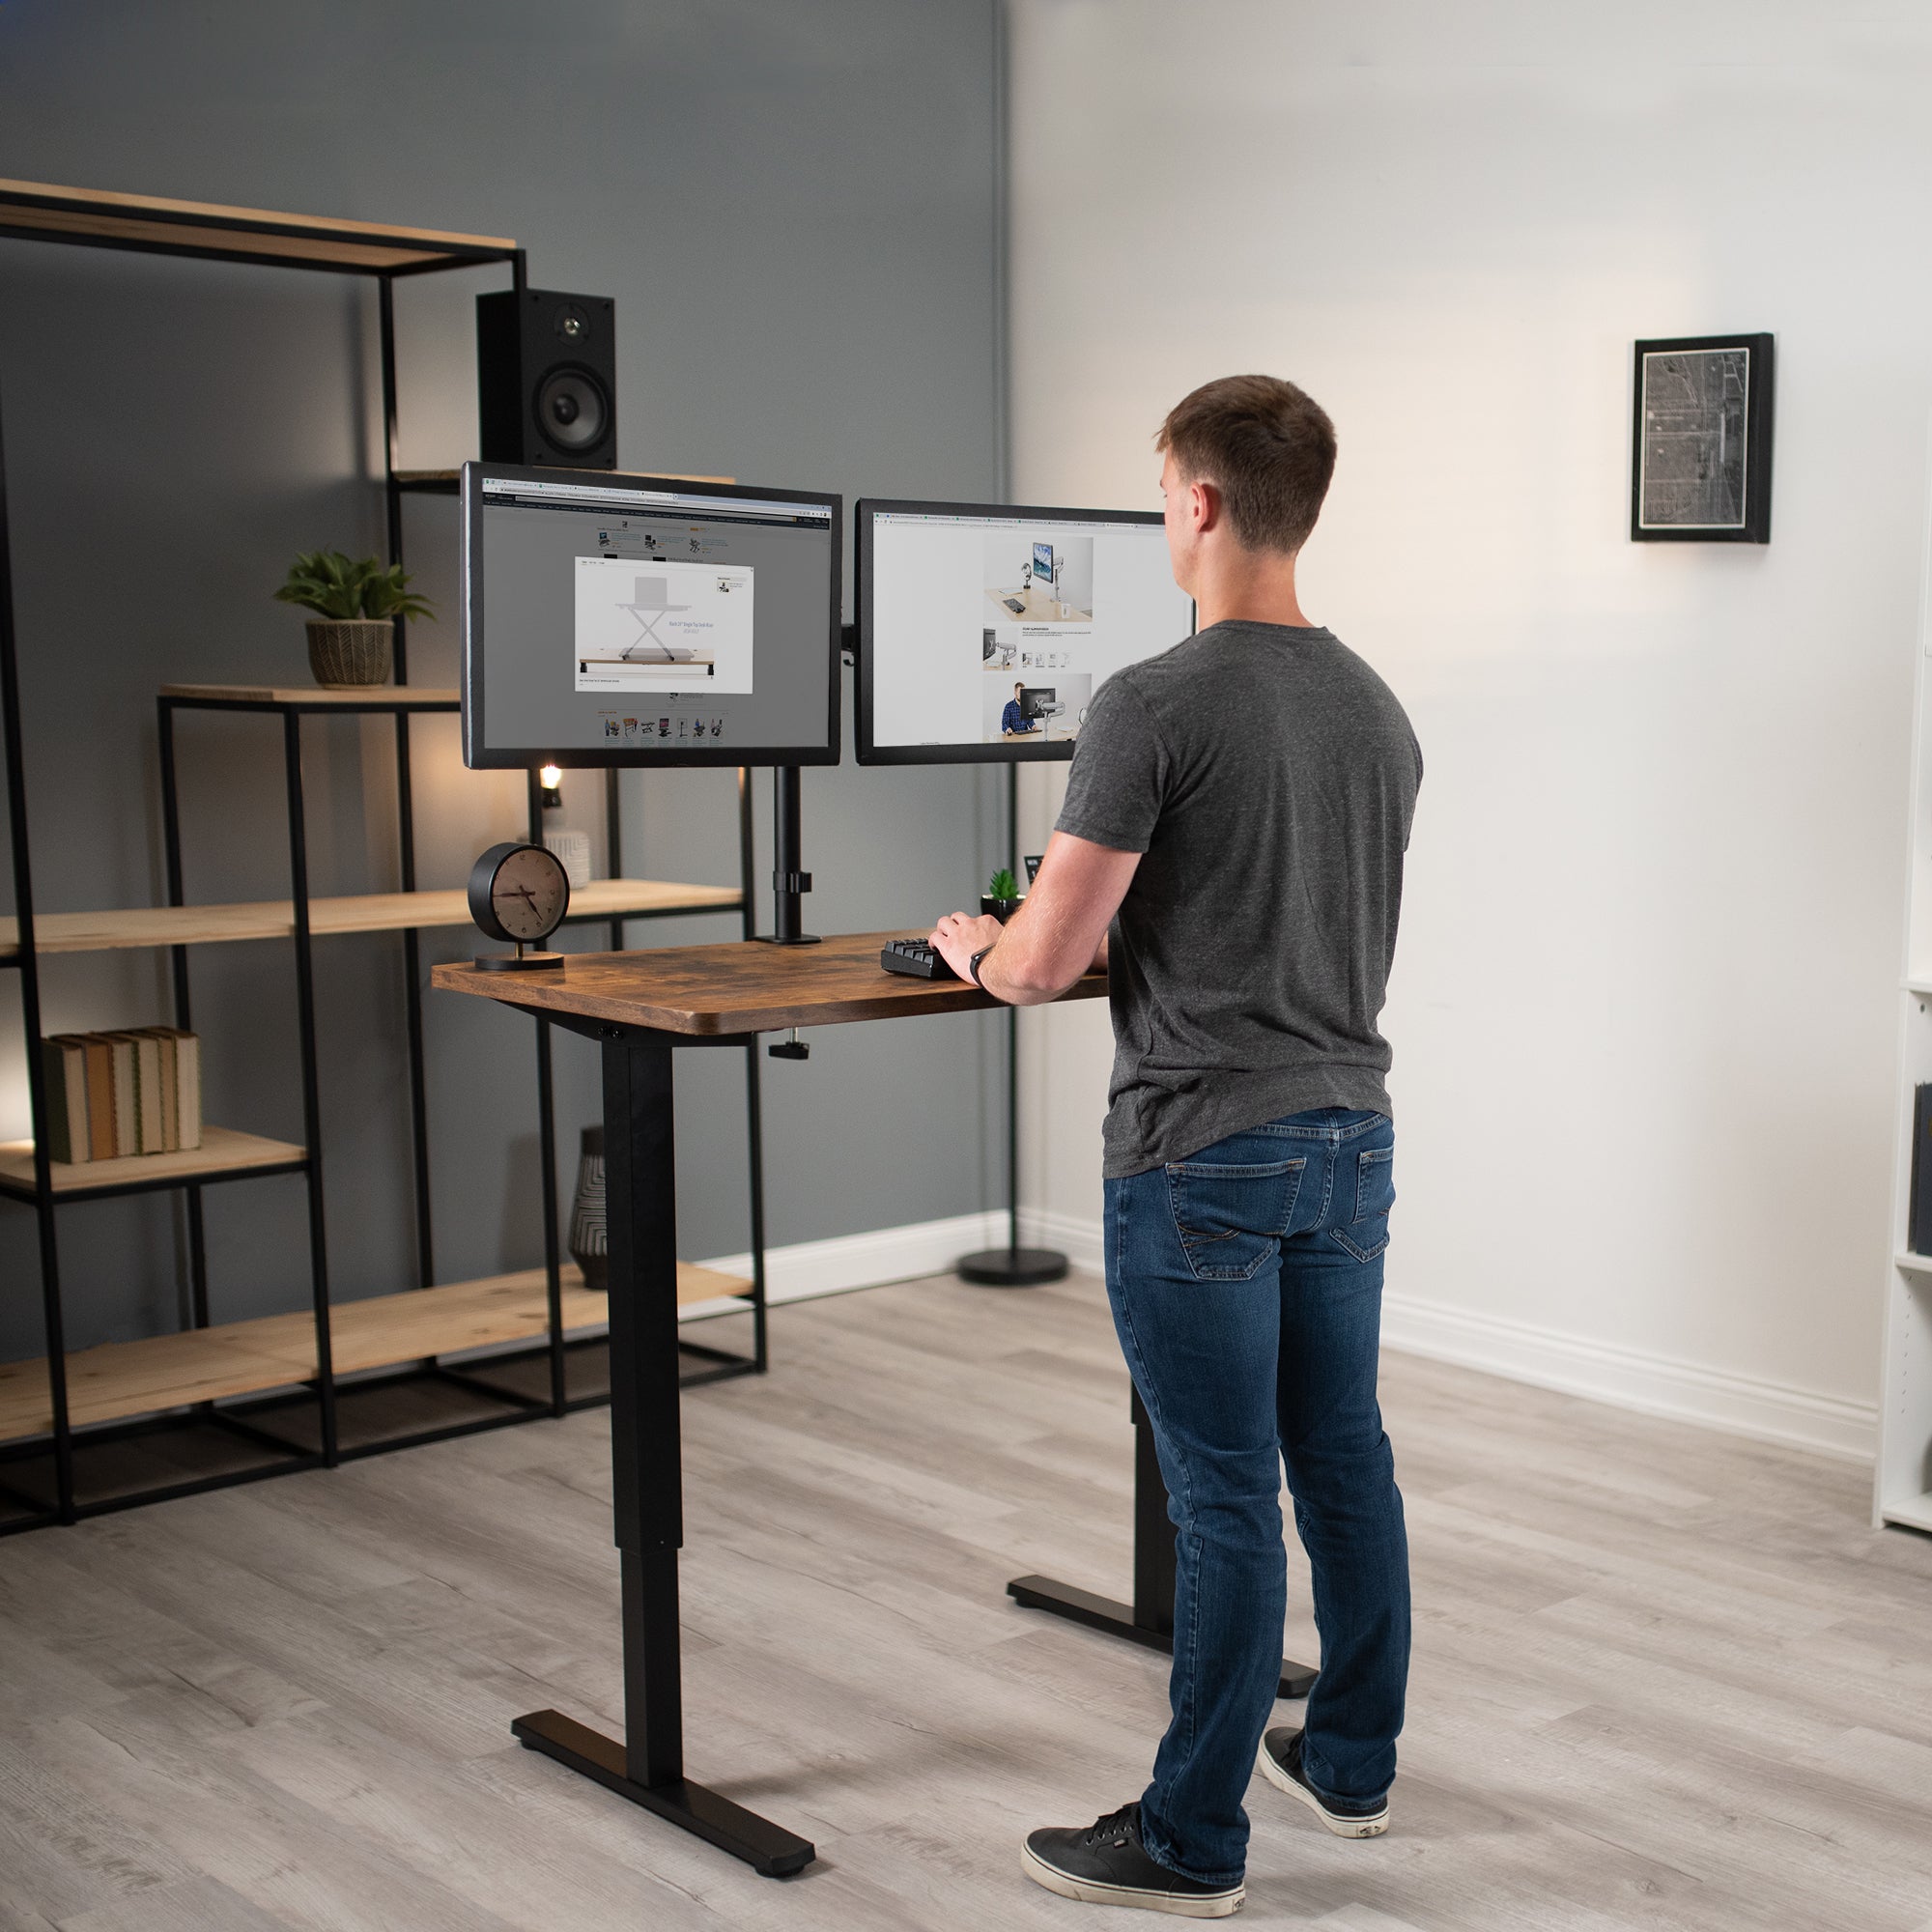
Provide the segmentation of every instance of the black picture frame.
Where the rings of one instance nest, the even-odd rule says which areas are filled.
[[[1638,340],[1634,345],[1630,536],[1634,542],[1770,542],[1775,360],[1773,334],[1757,333]]]

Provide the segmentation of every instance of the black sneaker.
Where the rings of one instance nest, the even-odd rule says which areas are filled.
[[[1137,1802],[1102,1818],[1090,1828],[1044,1829],[1029,1833],[1022,1850],[1022,1869],[1028,1877],[1051,1891],[1079,1901],[1147,1909],[1192,1918],[1218,1918],[1234,1915],[1245,1897],[1244,1884],[1216,1888],[1160,1866],[1144,1849],[1139,1834]]]
[[[1377,1836],[1386,1831],[1390,1812],[1387,1794],[1371,1801],[1332,1799],[1317,1792],[1307,1779],[1302,1764],[1302,1732],[1299,1728],[1280,1727],[1265,1732],[1258,1757],[1258,1767],[1273,1785],[1308,1805],[1333,1833],[1351,1839]]]

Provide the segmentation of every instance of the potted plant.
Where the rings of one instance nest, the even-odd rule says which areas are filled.
[[[981,896],[981,915],[990,914],[1005,922],[1012,916],[1022,902],[1016,879],[1011,870],[1003,867],[992,875],[987,893]]]
[[[310,667],[317,683],[326,688],[382,685],[389,682],[394,620],[436,616],[428,600],[408,590],[410,579],[399,564],[385,568],[374,557],[355,561],[337,550],[298,554],[276,599],[316,612],[306,625]]]

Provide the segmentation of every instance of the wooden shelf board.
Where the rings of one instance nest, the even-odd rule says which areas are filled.
[[[210,1400],[261,1393],[302,1381],[315,1374],[313,1318],[305,1310],[75,1351],[66,1357],[70,1411],[76,1428]],[[539,1340],[549,1331],[545,1271],[533,1269],[338,1304],[330,1312],[332,1359],[338,1376],[494,1345]],[[44,1359],[0,1364],[0,1440],[39,1434],[51,1428],[51,1406]],[[607,1296],[585,1288],[574,1264],[563,1268],[563,1322],[566,1330],[584,1330],[607,1321]],[[742,1278],[680,1262],[677,1290],[680,1306],[750,1292]]]
[[[639,480],[664,480],[730,485],[736,482],[736,476],[665,471],[639,472],[585,472],[581,469],[571,469],[567,473],[579,480],[588,482],[606,479],[617,487],[626,487]],[[394,472],[396,482],[405,487],[420,489],[453,489],[459,484],[460,472],[455,469],[402,469]],[[554,466],[536,466],[544,468],[558,468]]]
[[[385,708],[460,709],[460,692],[454,688],[384,685],[349,688],[295,687],[181,683],[169,683],[159,687],[161,696],[210,703],[295,705],[317,708],[378,705]]]
[[[299,266],[331,267],[365,272],[507,254],[518,245],[510,239],[327,218],[272,211],[0,179],[0,230],[25,231],[51,241],[120,243],[156,252],[205,256],[249,255]]]
[[[223,1170],[242,1171],[285,1165],[304,1159],[303,1147],[218,1126],[204,1126],[201,1148],[171,1152],[127,1156],[77,1164],[51,1163],[52,1186],[57,1197],[124,1185],[132,1182],[160,1182]],[[0,1187],[31,1194],[34,1184],[33,1141],[0,1142]]]
[[[284,938],[294,933],[294,907],[290,900],[40,915],[37,920],[38,951],[46,954]],[[311,899],[311,930],[316,937],[468,924],[469,920],[466,890],[451,889]],[[595,880],[572,892],[571,918],[596,919],[627,914],[710,911],[735,907],[740,901],[737,888],[624,879]],[[17,921],[0,917],[0,959],[18,955]]]
[[[1932,1492],[1913,1497],[1897,1496],[1888,1499],[1881,1507],[1881,1513],[1887,1521],[1932,1532]]]

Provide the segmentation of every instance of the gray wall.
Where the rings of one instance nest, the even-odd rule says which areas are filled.
[[[13,0],[0,11],[0,175],[517,237],[535,284],[615,297],[622,463],[844,492],[996,497],[1001,481],[999,28],[996,0],[724,0],[537,8],[503,0],[340,0],[326,9],[251,0]],[[161,898],[154,694],[163,680],[306,681],[299,616],[269,597],[298,547],[381,547],[374,287],[329,276],[0,241],[0,356],[39,905],[53,911]],[[770,1239],[784,1244],[997,1206],[998,1033],[977,1016],[820,1034],[809,1065],[766,1064]],[[331,1265],[340,1299],[408,1286],[412,1253],[399,941],[329,941],[319,959]],[[972,770],[864,773],[847,764],[804,777],[810,923],[826,932],[914,923],[971,897],[999,854],[1000,780]],[[534,1263],[539,1253],[531,1028],[492,1007],[428,998],[439,1274],[447,1280]],[[274,725],[202,715],[183,726],[188,894],[211,901],[285,893],[287,855]],[[193,965],[211,1120],[300,1137],[290,949],[265,944],[199,949]],[[176,1208],[161,1196],[62,1212],[70,1346],[154,1331],[178,1321]],[[399,284],[405,465],[434,467],[473,452],[473,295],[504,281],[498,270]],[[396,883],[387,726],[338,720],[311,726],[312,860],[318,892],[384,890]],[[741,1057],[692,1055],[680,1065],[682,1249],[693,1258],[745,1246]],[[300,1183],[283,1179],[229,1185],[208,1197],[216,1320],[301,1305],[307,1288]],[[458,884],[478,848],[521,829],[521,780],[462,771],[453,720],[423,721],[415,737],[421,882]],[[734,779],[667,772],[624,781],[628,871],[734,881]],[[145,1023],[167,1016],[164,957],[124,953],[51,960],[44,982],[46,1030]],[[0,1357],[41,1350],[31,1214],[0,1203]],[[408,509],[409,561],[453,620],[453,511],[423,499]],[[28,1132],[16,985],[0,975],[0,1139]],[[558,1120],[565,1138],[597,1112],[593,1050],[559,1036]],[[412,680],[453,682],[456,639],[452,620],[414,633]],[[731,920],[634,926],[636,944],[734,938]],[[601,779],[570,775],[563,822],[601,825]],[[430,934],[424,963],[469,952],[466,933]],[[770,787],[758,782],[762,872]]]

